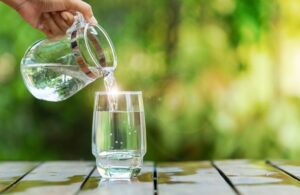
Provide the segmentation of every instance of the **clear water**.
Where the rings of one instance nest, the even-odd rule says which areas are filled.
[[[107,92],[114,92],[118,91],[118,88],[116,80],[114,76],[113,71],[107,72],[106,70],[106,76],[104,78],[104,82],[105,88]],[[108,70],[110,69],[105,69]]]
[[[134,151],[133,151],[127,150],[129,151],[113,151],[101,152],[96,159],[97,164],[97,168],[100,174],[103,178],[108,178],[123,179],[130,178],[137,175],[140,172],[143,160],[143,157],[139,154]]]
[[[119,89],[118,90],[118,86],[116,80],[114,76],[113,71],[109,72],[108,73],[104,78],[104,84],[106,91],[110,94],[108,95],[109,107],[111,111],[114,111],[118,109],[117,93]]]
[[[94,114],[93,129],[94,127],[93,152],[96,158],[98,170],[103,177],[112,178],[128,178],[139,173],[142,163],[143,156],[145,153],[146,148],[144,148],[146,139],[144,140],[145,129],[144,112],[108,111],[96,111]]]
[[[95,80],[89,77],[83,72],[79,69],[81,68],[77,65],[72,65],[50,64],[34,64],[23,67],[21,71],[26,84],[28,88],[32,95],[39,99],[50,101],[59,101],[64,100],[71,96],[90,83]]]

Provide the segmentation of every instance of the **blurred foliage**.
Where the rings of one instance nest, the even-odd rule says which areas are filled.
[[[259,0],[214,0],[210,1],[198,0],[162,0],[158,1],[118,0],[90,0],[96,17],[112,38],[116,48],[119,60],[116,75],[119,84],[123,90],[143,90],[146,115],[148,150],[145,160],[189,160],[229,158],[297,158],[300,154],[300,100],[300,54],[300,3],[296,0],[283,1]],[[21,159],[25,160],[38,159],[93,159],[91,152],[91,131],[94,91],[104,90],[103,80],[98,80],[68,100],[57,103],[46,102],[35,99],[25,88],[19,70],[19,63],[27,48],[35,41],[44,37],[41,33],[33,29],[21,19],[18,14],[3,4],[0,4],[1,21],[0,30],[0,159]]]

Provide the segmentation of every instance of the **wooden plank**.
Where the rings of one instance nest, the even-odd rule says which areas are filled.
[[[57,162],[48,162],[41,165],[35,169],[27,175],[20,181],[14,186],[7,191],[5,191],[5,194],[39,195],[41,194],[45,195],[49,194],[53,195],[53,194],[57,195],[64,194],[64,195],[73,194],[80,189],[80,184],[84,181],[86,176],[90,173],[94,166],[94,163],[89,162],[69,161],[59,161]]]
[[[111,180],[113,181],[106,180],[102,180],[101,182],[101,178],[97,170],[98,169],[95,169],[91,177],[89,177],[79,193],[81,195],[104,194],[107,195],[131,195],[135,194],[137,195],[141,194],[146,195],[153,195],[153,172],[154,166],[153,168],[153,163],[149,162],[146,163],[145,162],[141,172],[141,173],[136,179],[128,180]]]
[[[185,162],[183,163],[159,163],[157,168],[158,180],[158,194],[162,195],[166,194],[179,195],[186,194],[184,195],[193,194],[202,194],[225,195],[229,194],[231,195],[235,193],[218,172],[211,164],[210,162]]]
[[[4,191],[6,189],[14,183],[18,181],[23,176],[37,166],[40,163],[34,162],[0,162],[0,192]]]
[[[268,161],[271,165],[276,167],[280,169],[293,177],[299,179],[300,181],[300,161],[284,160],[276,160],[272,161]]]
[[[267,164],[263,161],[241,160],[232,161],[228,160],[229,161],[219,161],[215,162],[216,166],[225,174],[234,185],[237,190],[242,194],[262,194],[283,195],[290,194],[288,195],[300,194],[300,182],[291,177],[283,172]]]

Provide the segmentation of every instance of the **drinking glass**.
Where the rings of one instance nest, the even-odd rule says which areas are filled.
[[[141,169],[143,161],[143,157],[146,152],[146,133],[142,92],[138,91],[127,92],[125,91],[111,92],[96,92],[95,97],[93,121],[92,146],[92,152],[96,159],[97,168],[103,179],[128,179],[138,175]]]

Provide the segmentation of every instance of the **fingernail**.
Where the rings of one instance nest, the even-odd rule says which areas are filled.
[[[43,24],[39,24],[38,27],[38,29],[43,30],[44,29],[44,25]]]
[[[64,20],[67,21],[69,20],[68,16],[64,13],[61,14],[61,15]]]
[[[91,23],[95,24],[99,24],[98,23],[95,17],[93,16],[91,19]]]

